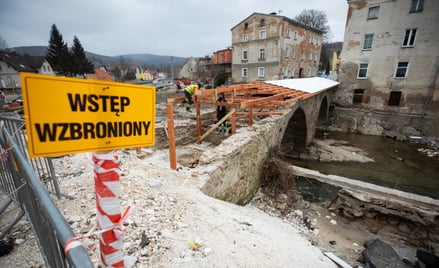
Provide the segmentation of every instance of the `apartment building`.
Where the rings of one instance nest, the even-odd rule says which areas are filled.
[[[254,81],[260,81],[278,79],[312,77],[317,76],[319,66],[322,41],[322,32],[318,30],[306,26],[284,16],[280,16],[275,13],[267,14],[257,13],[253,13],[231,29],[232,35],[232,81],[236,83]]]
[[[398,129],[411,124],[421,132],[439,135],[439,129],[432,124],[425,122],[427,116],[432,120],[437,120],[439,113],[439,82],[438,78],[439,62],[439,33],[438,29],[439,21],[439,1],[435,0],[347,0],[349,6],[342,52],[341,57],[339,78],[340,84],[333,99],[344,107],[352,107],[375,112],[388,121],[380,123],[383,128],[391,128]]]

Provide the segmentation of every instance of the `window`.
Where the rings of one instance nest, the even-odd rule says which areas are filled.
[[[310,42],[312,45],[314,42],[314,37],[311,37]]]
[[[263,67],[258,67],[258,76],[259,78],[263,78],[265,75],[265,68]]]
[[[247,42],[248,40],[248,34],[243,34],[242,37],[242,42]]]
[[[408,66],[409,63],[407,62],[398,62],[397,69],[396,67],[395,77],[400,78],[405,78],[407,74]]]
[[[311,62],[313,58],[313,54],[311,53],[309,53],[309,59]]]
[[[248,77],[248,68],[242,68],[242,77]]]
[[[260,22],[260,26],[265,26],[265,19],[261,19]]]
[[[391,91],[390,94],[388,104],[390,106],[399,106],[400,104],[401,96],[401,92],[399,91]]]
[[[294,32],[294,40],[297,40],[297,32]]]
[[[244,30],[248,30],[248,23],[245,23],[244,26]]]
[[[266,37],[266,31],[265,30],[261,30],[259,35],[260,37],[260,39],[265,39]]]
[[[292,54],[292,58],[295,59],[296,57],[296,51],[297,50],[293,49]]]
[[[423,8],[424,0],[412,0],[412,4],[411,6],[410,13],[422,12],[423,10]]]
[[[294,78],[295,72],[295,68],[292,68],[291,71],[291,78]]]
[[[259,49],[259,59],[265,59],[265,49]]]
[[[289,57],[289,47],[286,47],[285,56],[286,58]]]
[[[289,74],[288,69],[288,67],[284,67],[283,72],[283,77],[286,78],[288,77],[288,72]]]
[[[242,58],[244,60],[248,60],[248,52],[247,51],[243,51]]]
[[[361,79],[362,77],[363,79],[367,77],[368,65],[368,63],[360,63],[359,66],[357,77],[357,78]]]
[[[286,37],[289,38],[290,38],[290,30],[288,28]]]
[[[376,7],[370,7],[368,12],[368,16],[367,18],[368,20],[372,19],[376,19],[378,18],[379,10],[379,6],[374,6]]]
[[[353,103],[355,104],[362,103],[363,101],[364,89],[355,89],[354,92],[353,99]]]
[[[372,49],[372,46],[374,34],[366,34],[364,38],[363,50],[368,50]]]
[[[304,60],[305,58],[305,53],[303,50],[301,53],[301,60]]]
[[[405,33],[405,37],[404,38],[402,47],[412,47],[414,46],[416,34],[417,30],[415,29],[407,29]]]

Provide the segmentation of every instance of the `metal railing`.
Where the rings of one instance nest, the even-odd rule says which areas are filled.
[[[59,200],[63,196],[70,197],[66,195],[61,193],[57,176],[56,175],[51,158],[30,158],[28,150],[28,145],[26,132],[25,125],[25,121],[20,118],[0,116],[0,122],[2,122],[3,127],[7,129],[11,135],[13,139],[29,162],[33,169],[40,179],[46,186],[49,191],[50,192],[56,195]]]
[[[0,121],[3,125],[0,134],[0,190],[7,195],[9,199],[0,211],[0,213],[12,202],[16,203],[23,210],[20,217],[25,213],[34,233],[44,261],[47,267],[94,267],[85,249],[82,245],[74,248],[66,255],[64,251],[64,245],[71,239],[75,237],[73,232],[51,198],[47,186],[52,184],[48,181],[41,181],[41,174],[45,175],[48,170],[54,173],[52,165],[46,165],[50,160],[41,160],[38,165],[31,164],[33,160],[30,160],[24,146],[16,142],[25,141],[25,137],[19,128],[14,128],[14,124],[9,125],[6,121]],[[48,161],[45,165],[41,165],[44,161]],[[2,229],[2,236],[6,233]],[[12,228],[13,224],[7,227]],[[38,170],[34,170],[36,166]]]

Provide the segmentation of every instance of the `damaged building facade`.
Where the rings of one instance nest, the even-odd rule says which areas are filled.
[[[233,82],[240,83],[254,81],[261,81],[277,79],[313,77],[317,75],[319,66],[322,41],[322,32],[318,30],[301,24],[291,19],[284,16],[280,16],[275,13],[267,14],[253,13],[231,29],[232,33],[232,46],[233,50],[232,75]]]
[[[439,33],[436,28],[439,23],[439,2],[428,0],[403,0],[393,1],[371,0],[364,1],[348,0],[349,6],[342,52],[339,77],[340,85],[334,96],[334,102],[339,104],[336,123],[341,127],[366,134],[383,135],[404,139],[412,135],[429,136],[439,136],[439,82],[438,78],[439,60]]]

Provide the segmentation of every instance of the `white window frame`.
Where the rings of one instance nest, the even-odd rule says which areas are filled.
[[[415,28],[411,29],[406,29],[403,41],[402,47],[414,47],[416,39],[417,29]]]
[[[288,73],[289,73],[288,67],[284,67],[283,70],[283,77],[286,78],[288,77]]]
[[[425,0],[412,0],[411,8],[410,9],[410,13],[414,13],[421,12],[423,11],[424,1]]]
[[[359,63],[358,67],[357,78],[358,79],[367,79],[369,63],[363,62],[364,63]],[[360,72],[361,74],[363,70],[364,71],[365,69],[365,74],[361,76],[360,77]]]
[[[293,49],[292,54],[292,58],[295,59],[296,57],[296,51],[297,50]]]
[[[374,37],[374,36],[373,32],[372,34],[365,34],[364,37],[362,50],[372,50]]]
[[[309,53],[309,61],[312,61],[313,59],[313,54],[311,53]]]
[[[263,67],[258,67],[258,78],[264,78],[265,76],[265,68]]]
[[[242,60],[248,60],[248,51],[244,50],[246,51],[243,51],[242,58]]]
[[[378,19],[380,6],[374,6],[369,8],[368,13],[367,19],[369,20],[374,19]]]
[[[241,72],[242,77],[248,77],[248,68],[243,68],[242,67]]]
[[[248,34],[243,34],[242,37],[242,42],[247,42],[248,40]]]
[[[289,56],[289,51],[290,47],[287,46],[285,50],[285,57],[288,58]]]
[[[265,59],[265,48],[261,48],[260,50],[259,48],[259,54],[258,59],[262,60]]]
[[[394,77],[397,78],[401,79],[406,78],[409,70],[409,61],[398,61],[396,65]],[[399,75],[399,70],[404,70],[404,76],[396,76]],[[400,66],[400,64],[406,64],[404,63],[408,64],[405,66]]]
[[[266,30],[261,30],[260,29],[259,34],[260,39],[266,39]]]
[[[295,68],[291,68],[291,72],[290,70],[291,76],[290,77],[294,78],[295,72]]]

